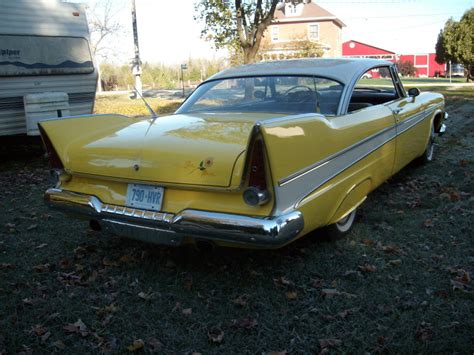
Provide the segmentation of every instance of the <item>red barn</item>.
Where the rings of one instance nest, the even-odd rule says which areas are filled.
[[[416,77],[433,77],[441,75],[445,75],[445,64],[438,64],[435,60],[435,53],[421,54],[397,54],[393,52],[353,40],[343,42],[342,49],[343,57],[348,57],[371,58],[389,60],[387,61],[395,62],[399,60],[412,62],[416,69]]]
[[[417,77],[423,76],[432,77],[443,75],[445,75],[445,64],[438,64],[435,60],[436,53],[430,53],[426,54],[403,54],[398,57],[402,61],[409,61],[413,63],[417,71]]]
[[[351,41],[344,42],[342,46],[342,52],[345,57],[365,58],[382,59],[391,61],[395,61],[396,54],[393,52],[356,41],[350,40]]]

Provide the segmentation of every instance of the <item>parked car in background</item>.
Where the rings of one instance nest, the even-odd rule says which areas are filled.
[[[463,65],[461,64],[453,63],[449,72],[449,76],[450,75],[454,77],[464,77],[465,73],[465,69]]]
[[[133,118],[117,115],[78,117],[40,122],[41,134],[58,180],[57,185],[45,192],[45,201],[50,207],[91,220],[91,226],[96,229],[104,228],[115,234],[160,244],[177,245],[206,242],[218,245],[257,248],[279,248],[318,228],[325,227],[330,236],[337,237],[348,232],[353,224],[356,211],[371,191],[414,159],[433,160],[435,134],[443,134],[445,113],[443,96],[435,93],[420,93],[418,89],[405,91],[393,63],[369,59],[308,59],[257,63],[222,71],[201,84],[173,115],[155,118]],[[361,77],[375,69],[388,81],[386,86],[367,86]]]
[[[74,115],[91,114],[93,109],[98,75],[95,67],[90,48],[88,24],[83,6],[79,4],[67,3],[57,0],[42,1],[34,0],[1,1],[0,20],[0,136],[22,134],[39,135],[37,124],[40,119]]]

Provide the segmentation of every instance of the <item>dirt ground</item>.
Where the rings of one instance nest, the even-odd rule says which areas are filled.
[[[138,352],[189,353],[265,353],[269,354],[330,352],[375,353],[472,353],[474,349],[474,238],[474,100],[453,96],[448,99],[447,111],[450,115],[447,134],[438,140],[433,163],[423,166],[410,165],[370,195],[360,211],[356,225],[348,237],[334,244],[317,241],[317,234],[310,235],[283,249],[275,251],[254,251],[219,249],[212,252],[183,248],[167,248],[119,238],[91,231],[85,222],[66,219],[62,214],[50,211],[43,205],[42,194],[51,184],[48,175],[48,168],[38,141],[13,142],[2,139],[0,158],[0,354],[56,352],[79,353]]]

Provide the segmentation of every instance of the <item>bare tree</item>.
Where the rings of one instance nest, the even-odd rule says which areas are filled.
[[[123,26],[118,20],[117,14],[122,10],[122,6],[113,0],[92,0],[87,7],[87,15],[91,39],[92,52],[97,64],[97,69],[99,75],[97,89],[99,92],[103,89],[101,72],[99,64],[115,54],[116,50],[113,39],[118,37],[123,31]]]
[[[91,42],[93,54],[95,57],[99,56],[106,60],[113,50],[113,47],[110,43],[110,39],[116,36],[123,31],[123,26],[117,19],[117,15],[121,8],[122,7],[117,7],[117,2],[112,0],[95,0],[87,7],[87,12],[90,34],[91,32]]]

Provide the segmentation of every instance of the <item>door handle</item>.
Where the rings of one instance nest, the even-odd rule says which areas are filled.
[[[397,109],[393,109],[393,113],[398,114],[402,112],[403,110],[403,108],[395,108]]]

